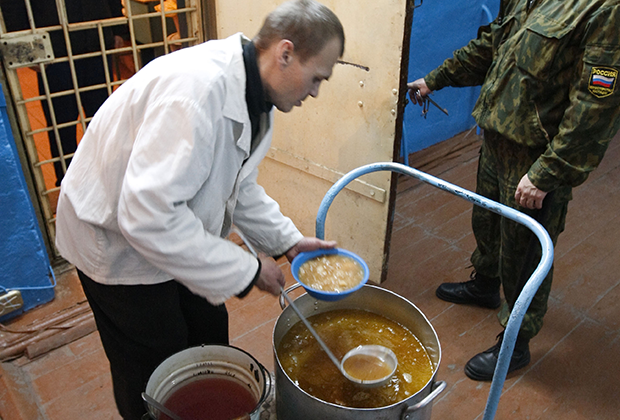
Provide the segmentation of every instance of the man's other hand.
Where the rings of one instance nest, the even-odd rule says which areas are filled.
[[[424,79],[421,78],[407,84],[409,95],[413,103],[422,106],[424,102],[424,98],[426,98],[432,91],[428,87]]]
[[[322,248],[333,248],[338,244],[334,241],[327,241],[319,239],[315,237],[305,237],[286,252],[285,255],[290,263],[300,252],[306,252],[311,251]]]
[[[541,209],[543,201],[547,193],[537,188],[530,180],[527,174],[523,176],[518,185],[515,194],[515,199],[517,203],[523,207],[530,209]]]
[[[274,259],[264,255],[259,256],[261,264],[261,269],[259,277],[256,281],[255,286],[264,291],[276,296],[279,295],[281,289],[285,284],[285,279],[284,274]]]

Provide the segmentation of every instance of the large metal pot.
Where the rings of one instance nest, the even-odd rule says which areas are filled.
[[[377,286],[366,285],[345,299],[330,302],[317,300],[306,293],[295,300],[296,305],[305,317],[337,309],[363,309],[379,314],[399,323],[410,330],[426,348],[434,368],[434,372],[430,380],[419,392],[400,402],[389,406],[370,409],[366,408],[350,408],[323,401],[305,392],[290,379],[280,364],[276,350],[285,333],[300,320],[291,307],[286,307],[277,319],[273,333],[273,348],[275,360],[276,402],[276,411],[278,420],[314,420],[318,419],[367,420],[393,420],[397,419],[416,420],[429,420],[431,416],[432,400],[447,386],[444,381],[434,382],[441,355],[440,345],[435,331],[429,321],[417,307],[399,295]],[[295,285],[289,289],[287,293],[299,286]],[[284,309],[284,302],[282,298],[280,304]]]

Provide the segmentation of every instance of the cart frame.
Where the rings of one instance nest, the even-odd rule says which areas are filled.
[[[547,232],[542,225],[528,215],[418,170],[406,165],[392,162],[378,162],[359,167],[347,173],[334,184],[326,193],[320,205],[316,220],[316,237],[324,239],[325,231],[324,226],[328,209],[338,193],[349,183],[357,177],[370,173],[380,171],[390,171],[411,176],[495,213],[508,218],[527,227],[537,236],[542,248],[542,254],[540,262],[526,283],[517,300],[512,311],[507,324],[484,413],[483,420],[492,420],[495,416],[518,333],[526,311],[539,287],[549,271],[553,262],[553,244]]]

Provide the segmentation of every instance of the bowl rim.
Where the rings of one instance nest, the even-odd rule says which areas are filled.
[[[291,272],[295,280],[310,294],[316,298],[321,299],[321,297],[328,298],[344,297],[358,290],[366,284],[369,278],[369,269],[367,263],[358,255],[348,250],[341,248],[324,248],[311,251],[301,252],[295,257],[291,263]],[[362,266],[364,274],[362,281],[354,287],[340,292],[326,291],[319,290],[311,287],[306,284],[299,279],[298,274],[299,269],[302,264],[309,260],[322,255],[344,255],[354,259],[358,263]]]

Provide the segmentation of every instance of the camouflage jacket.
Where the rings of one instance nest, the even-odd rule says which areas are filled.
[[[502,0],[498,17],[490,25],[480,28],[477,39],[473,40],[424,78],[430,90],[437,90],[447,86],[483,86],[472,114],[481,128],[495,131],[523,146],[541,149],[541,155],[528,172],[531,182],[544,191],[550,191],[561,186],[577,186],[585,181],[589,173],[598,166],[611,139],[620,127],[620,87],[618,81],[620,66],[620,0]]]

